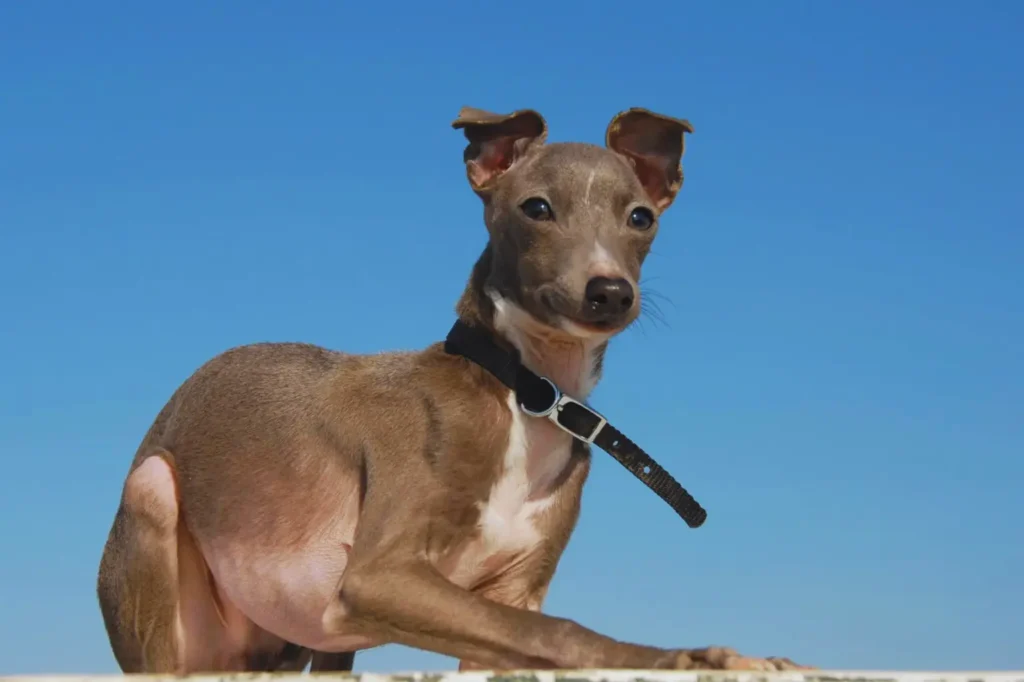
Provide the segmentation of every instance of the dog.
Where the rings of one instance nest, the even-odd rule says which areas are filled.
[[[356,356],[301,343],[262,343],[232,348],[205,363],[175,391],[148,430],[130,466],[98,570],[97,595],[113,654],[125,673],[351,669],[355,651],[393,642],[457,658],[461,669],[585,668],[782,670],[802,667],[785,658],[749,658],[728,648],[664,649],[619,641],[541,611],[548,587],[578,518],[594,433],[578,437],[517,398],[515,386],[447,341],[419,351]],[[613,117],[603,145],[546,142],[547,123],[529,108],[502,115],[465,107],[452,125],[467,137],[464,160],[469,185],[482,201],[488,241],[456,306],[458,324],[482,343],[483,353],[517,360],[522,371],[547,381],[559,406],[580,405],[598,382],[608,341],[638,318],[640,274],[664,213],[683,185],[682,159],[690,122],[635,107]]]

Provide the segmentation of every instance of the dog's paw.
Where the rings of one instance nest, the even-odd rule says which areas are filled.
[[[703,649],[681,650],[677,651],[674,668],[681,670],[730,670],[763,671],[811,670],[813,667],[800,665],[787,658],[778,657],[758,658],[743,656],[732,649],[727,647],[708,647]]]

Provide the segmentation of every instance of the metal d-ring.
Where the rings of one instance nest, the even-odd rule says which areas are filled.
[[[551,388],[554,396],[551,404],[547,407],[540,411],[534,411],[527,408],[524,403],[520,403],[521,410],[528,415],[535,417],[548,417],[555,409],[558,405],[562,396],[561,392],[555,384],[551,380],[542,376],[538,378],[547,383]]]

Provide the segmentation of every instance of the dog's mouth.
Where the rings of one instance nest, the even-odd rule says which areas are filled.
[[[539,300],[545,314],[541,318],[546,325],[555,329],[576,337],[586,338],[599,337],[611,337],[624,330],[633,320],[633,315],[628,314],[611,318],[594,319],[587,316],[581,305],[575,304],[568,298],[556,291],[548,290],[540,293]]]

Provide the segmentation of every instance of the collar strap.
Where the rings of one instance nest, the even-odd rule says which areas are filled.
[[[446,339],[444,348],[447,353],[465,357],[485,369],[516,393],[517,400],[523,412],[533,417],[546,418],[584,443],[597,445],[606,451],[668,504],[692,528],[701,527],[708,514],[683,487],[649,455],[609,423],[602,415],[583,403],[561,392],[552,381],[533,372],[523,365],[517,350],[501,348],[487,330],[472,326],[459,319],[455,322]]]

